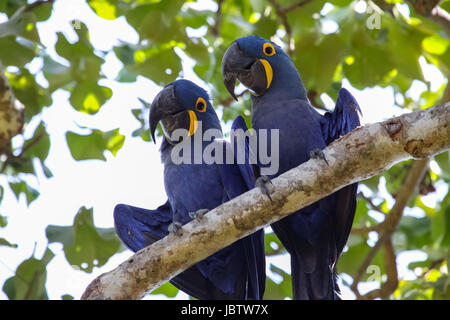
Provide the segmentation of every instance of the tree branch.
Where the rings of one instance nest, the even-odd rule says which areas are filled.
[[[390,238],[383,244],[384,254],[384,258],[387,276],[387,281],[381,285],[380,289],[375,289],[360,297],[361,300],[371,300],[377,298],[389,296],[391,294],[395,291],[398,285],[398,274],[396,262],[396,255],[395,255],[391,239]]]
[[[417,161],[414,161],[408,172],[401,190],[396,196],[396,202],[385,220],[377,226],[379,239],[373,247],[362,264],[353,280],[351,287],[357,298],[358,299],[366,299],[386,296],[392,293],[395,289],[383,291],[383,285],[378,289],[373,290],[363,296],[361,296],[357,287],[359,282],[369,266],[375,255],[381,246],[385,246],[387,241],[392,242],[391,238],[397,227],[403,214],[403,211],[413,193],[420,185],[427,171],[428,159],[422,159]],[[441,101],[442,104],[450,102],[450,85],[446,85]],[[389,260],[385,264],[387,270],[389,265]],[[448,114],[446,121],[450,121]],[[394,284],[398,285],[398,278]],[[394,283],[392,279],[389,287]],[[360,196],[364,197],[364,195],[360,192]]]
[[[365,297],[361,296],[357,287],[366,271],[379,249],[385,245],[387,241],[391,241],[391,236],[395,231],[400,220],[403,214],[404,209],[408,203],[411,196],[415,191],[425,172],[428,164],[428,159],[420,159],[422,160],[415,161],[409,171],[402,188],[397,194],[396,201],[389,214],[387,215],[385,220],[381,223],[379,229],[379,238],[376,244],[371,249],[366,258],[359,268],[357,273],[353,279],[353,283],[350,287],[358,299],[364,299],[372,295],[367,294]],[[378,295],[384,291],[376,291]]]
[[[14,96],[13,91],[4,73],[2,66],[0,62],[0,155],[6,152],[10,143],[11,138],[20,133],[22,130],[24,122],[24,107]]]
[[[222,18],[222,12],[221,14],[223,0],[218,0],[217,2],[218,8],[216,12],[215,22],[213,26],[211,28],[211,32],[214,37],[218,37],[219,33],[219,30]]]
[[[276,0],[268,0],[269,2],[274,8],[277,15],[281,20],[286,32],[287,38],[287,46],[288,44],[287,51],[288,54],[291,58],[294,49],[293,45],[292,30],[287,18],[287,13]]]
[[[384,215],[386,214],[379,206],[374,204],[371,198],[367,197],[361,192],[360,193],[359,191],[358,196],[365,200],[366,203],[369,204],[369,205],[371,209],[376,211]]]
[[[440,0],[407,0],[414,8],[415,12],[431,20],[440,26],[444,31],[450,38],[450,14],[439,6]]]
[[[303,0],[296,2],[286,6],[287,7],[281,8],[281,10],[280,11],[285,14],[290,12],[304,5],[305,5],[312,1],[310,0]]]
[[[202,221],[192,221],[182,227],[182,235],[178,237],[171,234],[138,252],[115,269],[99,276],[85,290],[82,299],[138,299],[196,263],[236,241],[328,195],[345,186],[378,174],[399,162],[411,158],[427,158],[450,148],[450,103],[407,114],[382,122],[361,127],[335,141],[323,150],[328,164],[320,159],[312,159],[272,180],[274,188],[271,201],[256,188],[210,211]]]

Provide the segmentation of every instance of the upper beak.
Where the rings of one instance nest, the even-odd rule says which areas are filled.
[[[256,60],[255,58],[249,57],[244,54],[240,49],[237,42],[233,42],[231,46],[226,51],[222,60],[222,73],[224,84],[228,91],[236,101],[238,100],[234,92],[235,84],[240,72],[251,67]]]
[[[257,95],[263,94],[269,87],[271,83],[273,74],[272,68],[267,60],[248,56],[240,49],[237,42],[233,42],[231,46],[227,50],[224,55],[222,62],[222,73],[224,84],[228,91],[237,102],[237,98],[234,91],[236,80],[238,80],[245,86],[251,90]]]
[[[156,144],[155,137],[155,133],[157,125],[161,120],[169,116],[177,113],[183,110],[179,105],[175,94],[173,85],[168,85],[161,91],[157,95],[154,99],[152,105],[150,109],[149,123],[150,127],[150,132],[153,140]]]
[[[188,110],[181,106],[176,98],[173,85],[168,85],[156,96],[151,106],[149,119],[150,131],[153,140],[156,144],[155,137],[156,125],[161,121],[164,133],[168,141],[173,144],[180,142],[181,137],[178,137],[177,141],[172,141],[172,135],[176,129],[183,129],[187,131],[187,135],[190,136],[194,134],[197,129],[197,118],[194,111]]]

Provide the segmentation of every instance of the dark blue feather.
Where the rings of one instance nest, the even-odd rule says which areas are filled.
[[[168,200],[164,205],[159,207],[155,210],[149,210],[123,205],[117,205],[114,214],[116,230],[119,236],[126,246],[132,250],[137,251],[167,235],[169,226],[175,216],[183,224],[190,222],[189,212],[194,212],[200,209],[212,209],[254,187],[252,167],[247,162],[241,165],[225,164],[226,156],[224,152],[223,164],[207,164],[203,162],[198,164],[173,164],[171,158],[171,152],[174,147],[166,143],[161,149],[161,155],[164,166],[164,182]],[[264,232],[261,230],[253,234],[235,242],[205,259],[173,278],[170,282],[180,289],[192,296],[199,299],[262,299],[265,286]],[[187,109],[199,96],[208,101],[208,107],[206,111],[197,115],[203,126],[203,131],[211,128],[220,129],[220,123],[214,111],[204,90],[185,80],[174,81],[176,96]],[[230,144],[216,140],[211,142],[203,142],[202,151],[208,146],[213,145],[230,149]]]
[[[352,130],[360,124],[357,111],[361,111],[356,101],[347,90],[341,88],[334,112],[328,112],[323,116],[314,110],[307,98],[305,88],[294,64],[280,47],[276,47],[276,54],[265,56],[262,48],[268,40],[253,36],[249,36],[235,40],[243,56],[267,60],[273,71],[273,79],[267,91],[257,96],[252,96],[252,124],[254,129],[279,129],[278,151],[280,158],[278,172],[270,177],[275,177],[309,160],[310,152],[316,149],[324,149],[329,143]],[[294,299],[338,299],[339,289],[336,280],[336,264],[349,235],[356,207],[356,194],[357,184],[344,188],[302,209],[271,225],[276,234],[291,255],[291,269]]]
[[[361,110],[356,100],[348,90],[342,87],[338,93],[338,97],[335,108],[333,112],[326,112],[321,120],[322,132],[327,145],[336,139],[352,131],[352,130],[360,125],[359,114],[362,114]]]

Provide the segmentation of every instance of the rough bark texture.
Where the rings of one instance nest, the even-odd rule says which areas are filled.
[[[24,122],[24,107],[14,96],[12,89],[3,71],[1,64],[0,65],[0,154],[5,151],[10,142],[11,138],[20,133],[21,133]]]
[[[111,271],[101,275],[90,284],[81,299],[138,299],[192,265],[235,241],[308,205],[345,186],[378,174],[401,161],[412,158],[427,158],[450,148],[450,103],[408,114],[382,122],[360,127],[329,145],[324,151],[328,165],[322,159],[312,159],[278,177],[273,180],[274,190],[272,194],[272,202],[257,189],[251,190],[211,211],[200,221],[193,221],[182,227],[183,233],[180,237],[170,235],[143,249]]]

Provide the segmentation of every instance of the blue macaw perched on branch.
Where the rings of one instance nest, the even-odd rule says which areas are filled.
[[[169,84],[155,97],[150,110],[150,128],[153,139],[157,124],[161,122],[165,136],[160,149],[162,161],[164,165],[164,181],[168,202],[154,210],[149,210],[122,204],[116,206],[114,212],[115,227],[118,235],[128,248],[135,252],[166,236],[170,232],[177,234],[182,231],[182,225],[195,218],[200,219],[208,211],[254,187],[255,183],[254,174],[248,161],[240,164],[226,163],[225,152],[222,160],[208,165],[202,155],[205,149],[212,146],[230,148],[230,144],[220,139],[222,135],[220,122],[210,102],[207,92],[188,80],[178,80]],[[264,231],[260,230],[255,233],[237,241],[191,267],[169,281],[178,288],[197,299],[262,299],[265,287]],[[180,153],[186,157],[184,163],[174,164],[172,150],[185,147]],[[212,128],[220,136],[203,142],[203,133]],[[239,116],[233,124],[233,128],[247,130],[244,120]],[[178,140],[174,138],[176,129],[183,129]],[[247,145],[244,152],[248,160],[249,150]],[[198,149],[193,148],[196,140],[200,143]],[[200,156],[199,163],[194,163],[195,156]],[[190,155],[183,153],[193,151]]]
[[[225,86],[232,96],[237,100],[234,93],[235,83],[237,79],[252,92],[252,124],[257,133],[259,129],[279,129],[279,172],[268,177],[277,176],[313,157],[319,157],[327,161],[321,150],[334,140],[351,131],[360,124],[358,113],[360,109],[356,101],[348,91],[342,88],[339,92],[335,110],[321,115],[311,105],[307,98],[306,90],[292,60],[278,45],[255,35],[241,38],[233,42],[226,52],[222,62],[222,73]],[[291,255],[291,270],[294,299],[339,299],[339,289],[337,283],[336,264],[349,236],[356,208],[357,183],[344,188],[325,198],[271,225],[273,230]]]

